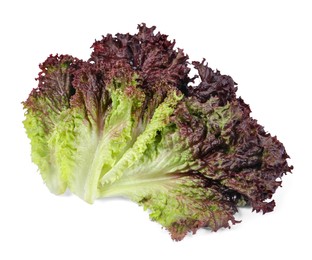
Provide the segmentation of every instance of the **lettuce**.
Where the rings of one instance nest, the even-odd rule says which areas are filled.
[[[155,27],[148,28],[143,24],[138,26],[139,31],[136,35],[125,34],[107,35],[92,45],[93,51],[88,61],[83,61],[68,55],[51,55],[41,64],[37,88],[32,91],[24,103],[25,115],[24,125],[31,144],[33,162],[38,165],[41,176],[52,193],[63,194],[67,189],[89,203],[93,203],[98,198],[121,196],[128,198],[149,210],[151,219],[158,222],[170,232],[172,239],[181,240],[189,232],[195,233],[199,228],[207,227],[214,231],[238,222],[234,217],[239,207],[249,205],[254,211],[271,212],[275,205],[272,195],[281,184],[281,177],[293,168],[286,163],[288,156],[282,143],[268,133],[250,116],[251,110],[236,94],[237,87],[232,78],[209,68],[205,61],[192,63],[199,75],[189,78],[190,68],[187,55],[180,49],[174,49],[175,43],[168,40],[166,35],[154,33]],[[194,85],[195,77],[200,77],[200,84]]]

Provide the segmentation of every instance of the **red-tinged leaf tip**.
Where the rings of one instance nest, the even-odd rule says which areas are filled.
[[[142,76],[144,86],[145,85],[154,85],[163,82],[178,88],[184,92],[186,92],[187,85],[191,80],[188,76],[190,69],[188,66],[188,56],[184,54],[182,49],[174,50],[175,41],[169,41],[166,35],[159,33],[155,34],[154,32],[156,28],[155,26],[149,28],[144,23],[138,26],[139,31],[136,35],[124,34],[118,34],[114,37],[110,34],[106,35],[100,41],[96,41],[92,46],[93,50],[90,60],[96,63],[104,62],[103,63],[113,64],[118,61],[122,60],[129,64],[132,68],[135,71]]]
[[[201,81],[198,86],[192,86],[188,88],[189,96],[194,96],[198,98],[202,102],[206,101],[212,97],[218,97],[221,105],[225,105],[229,101],[233,101],[236,97],[235,93],[237,89],[236,84],[230,76],[222,75],[219,70],[213,71],[206,63],[205,65],[205,59],[201,62],[192,62],[195,68],[198,72]]]
[[[23,103],[25,108],[32,110],[45,110],[48,105],[38,101],[44,99],[50,100],[50,108],[55,111],[60,111],[69,106],[69,101],[72,95],[74,95],[75,91],[72,85],[73,73],[81,67],[82,61],[69,55],[60,55],[50,55],[44,62],[39,65],[40,71],[36,79],[38,82],[38,87],[32,90],[27,100]]]

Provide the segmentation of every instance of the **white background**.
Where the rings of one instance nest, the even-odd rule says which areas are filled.
[[[308,1],[168,1],[92,1],[17,1],[11,0],[0,2],[0,175],[0,259],[60,259],[243,259],[311,259],[311,174],[311,103],[312,71],[311,38],[312,10]],[[133,203],[122,199],[103,200],[90,205],[74,196],[53,196],[44,185],[30,158],[30,146],[22,125],[23,113],[21,102],[27,98],[28,94],[37,84],[34,79],[38,72],[38,65],[51,53],[70,54],[86,60],[91,51],[90,47],[94,40],[107,33],[135,33],[137,24],[145,21],[148,26],[156,25],[158,30],[169,35],[170,39],[176,39],[177,47],[183,48],[192,60],[200,60],[205,57],[213,69],[219,69],[222,73],[231,75],[238,84],[238,92],[251,107],[253,111],[252,115],[271,133],[283,142],[291,158],[290,163],[295,166],[293,174],[285,176],[282,188],[278,189],[275,198],[277,205],[273,213],[262,215],[243,210],[236,216],[244,222],[228,229],[213,233],[202,229],[194,236],[188,236],[181,242],[173,242],[166,231],[156,223],[150,221],[147,212]]]

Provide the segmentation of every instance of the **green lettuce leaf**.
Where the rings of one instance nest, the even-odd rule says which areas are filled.
[[[50,138],[53,134],[62,117],[62,113],[69,108],[70,98],[74,94],[74,89],[72,85],[73,76],[73,72],[80,67],[81,61],[71,56],[67,55],[54,56],[50,55],[46,61],[39,65],[41,70],[37,79],[39,83],[37,88],[33,89],[28,98],[23,104],[26,110],[24,124],[28,136],[31,141],[32,153],[32,161],[37,164],[42,177],[51,192],[58,194],[63,193],[67,187],[67,179],[60,170],[56,161],[57,155],[55,149],[57,148],[50,142]]]

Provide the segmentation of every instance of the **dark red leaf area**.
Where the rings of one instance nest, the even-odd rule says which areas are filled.
[[[73,76],[73,72],[78,69],[82,65],[82,61],[69,55],[50,55],[44,62],[39,65],[40,71],[36,80],[38,80],[38,87],[32,90],[30,94],[28,99],[23,104],[27,109],[40,110],[45,110],[45,107],[51,109],[56,112],[62,111],[66,106],[69,107],[69,101],[72,95],[74,95],[75,91],[72,85]],[[45,98],[50,101],[45,104],[42,104],[36,101],[39,97]]]
[[[194,159],[197,160],[201,168],[199,172],[209,179],[219,182],[229,194],[233,193],[233,201],[243,199],[246,203],[251,205],[257,212],[261,210],[265,213],[273,210],[275,204],[274,201],[268,202],[267,200],[271,198],[275,191],[281,184],[280,178],[287,172],[291,171],[292,167],[289,167],[286,160],[288,156],[283,145],[277,139],[264,131],[263,127],[250,117],[250,111],[249,106],[244,103],[242,99],[234,99],[225,106],[220,106],[219,98],[214,98],[204,102],[199,98],[192,97],[184,104],[179,107],[176,114],[172,120],[178,125],[181,135],[186,138],[191,147]]]
[[[237,89],[236,84],[230,76],[225,75],[221,75],[220,71],[214,71],[205,64],[205,59],[201,63],[197,62],[191,62],[197,70],[201,81],[199,85],[195,87],[188,87],[188,96],[196,96],[200,102],[205,102],[211,97],[218,97],[221,105],[223,105],[232,100],[236,98],[235,93]]]
[[[100,41],[96,41],[92,46],[93,50],[90,60],[96,63],[107,63],[114,64],[118,61],[123,60],[130,64],[133,70],[142,76],[144,82],[143,86],[147,87],[156,83],[163,82],[173,85],[183,91],[186,91],[186,87],[190,80],[188,76],[189,69],[187,65],[188,56],[180,49],[174,51],[175,41],[169,41],[166,35],[160,33],[154,34],[155,27],[148,28],[144,23],[138,26],[139,31],[136,35],[124,34],[118,34],[114,37],[110,34],[104,37]]]
[[[63,111],[70,107],[70,99],[75,94],[75,90],[72,84],[74,71],[78,70],[81,66],[83,62],[80,60],[69,55],[50,55],[44,62],[39,65],[40,71],[36,79],[38,82],[38,87],[33,89],[26,101],[22,103],[28,114],[30,112],[37,115],[35,116],[41,120],[45,133],[48,134],[53,129],[56,119],[60,114]]]
[[[107,92],[105,85],[106,74],[104,70],[93,64],[85,62],[81,68],[74,73],[73,85],[76,91],[76,93],[72,98],[70,102],[71,107],[80,109],[85,112],[85,119],[89,121],[90,124],[93,124],[90,122],[96,122],[97,129],[102,129],[104,124],[105,117],[105,113],[111,101]]]

